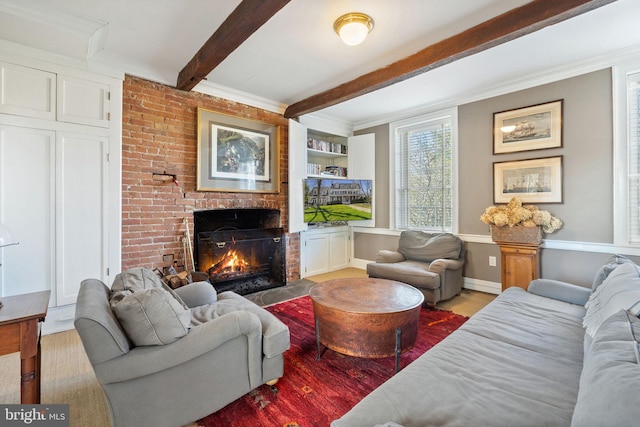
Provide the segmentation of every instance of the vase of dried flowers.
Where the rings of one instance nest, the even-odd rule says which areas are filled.
[[[562,225],[562,221],[552,215],[548,211],[540,210],[536,205],[522,205],[520,199],[513,197],[507,205],[493,206],[488,207],[480,219],[491,227],[492,240],[499,242],[538,244],[541,242],[543,233],[551,233],[559,229]]]

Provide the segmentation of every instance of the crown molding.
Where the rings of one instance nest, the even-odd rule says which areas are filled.
[[[333,134],[341,136],[348,137],[353,135],[353,128],[352,123],[346,121],[342,121],[334,117],[320,113],[310,113],[312,114],[307,114],[300,117],[300,123],[308,128]]]
[[[85,72],[95,73],[106,76],[116,78],[120,80],[124,80],[124,73],[118,70],[114,69],[113,64],[102,63],[93,61],[82,60],[26,46],[16,43],[0,39],[0,60],[17,63],[21,65],[36,68],[48,68],[52,65],[56,66],[56,72],[62,72],[70,74],[75,74]]]
[[[547,70],[541,73],[534,73],[491,85],[474,92],[445,99],[429,104],[425,104],[418,107],[397,112],[391,115],[384,115],[353,123],[353,129],[358,130],[376,126],[446,108],[457,106],[519,91],[554,82],[614,66],[619,63],[628,61],[640,55],[640,44],[631,47],[611,52],[585,60]]]
[[[255,95],[216,84],[203,80],[196,85],[193,89],[193,91],[216,97],[218,97],[259,108],[279,114],[283,114],[287,106],[286,104],[281,103],[274,101]]]
[[[23,28],[20,33],[10,33],[14,36],[6,39],[22,45],[49,51],[82,60],[89,59],[101,51],[105,43],[109,24],[103,21],[70,13],[62,9],[45,4],[35,7],[27,2],[19,2],[4,0],[0,0],[0,20],[4,19],[18,24]],[[41,30],[45,27],[49,36],[44,39],[35,37],[31,34],[37,34],[37,30]],[[0,37],[4,36],[2,28],[0,28]],[[60,48],[53,48],[54,44]]]

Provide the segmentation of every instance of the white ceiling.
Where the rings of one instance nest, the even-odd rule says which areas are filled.
[[[401,59],[427,46],[529,1],[518,0],[292,0],[211,73],[196,89],[208,92],[216,88],[260,101],[281,111],[288,105]],[[0,0],[0,39],[62,55],[78,60],[175,86],[178,73],[241,0]],[[378,91],[320,111],[319,116],[336,119],[357,127],[405,112],[445,105],[453,100],[470,100],[481,96],[487,89],[544,79],[544,75],[581,64],[609,66],[613,59],[640,50],[640,0],[619,0],[588,13]],[[363,45],[352,47],[342,44],[332,28],[334,20],[341,14],[354,11],[368,13],[375,21],[375,27]]]

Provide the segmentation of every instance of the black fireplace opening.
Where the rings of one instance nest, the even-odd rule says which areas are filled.
[[[206,273],[209,281],[215,288],[217,292],[232,291],[242,295],[286,285],[285,243],[284,232],[280,226],[280,211],[275,209],[257,208],[240,208],[238,209],[218,209],[194,212],[194,258],[197,271]]]

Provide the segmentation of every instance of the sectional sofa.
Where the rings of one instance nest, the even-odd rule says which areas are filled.
[[[515,287],[509,288],[452,334],[371,393],[342,417],[332,422],[331,427],[347,427],[510,426],[640,426],[640,378],[639,355],[640,327],[640,275],[638,266],[625,259],[619,257],[599,269],[591,289],[562,282],[540,279],[533,281],[527,290]]]

